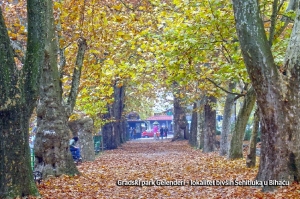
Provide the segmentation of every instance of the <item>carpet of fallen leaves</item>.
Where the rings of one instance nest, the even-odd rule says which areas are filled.
[[[150,141],[135,140],[127,143],[118,149],[107,151],[98,156],[94,162],[85,162],[78,166],[82,175],[73,177],[66,176],[62,176],[58,178],[51,178],[42,182],[38,187],[43,198],[64,199],[68,198],[72,199],[79,198],[93,199],[106,198],[208,198],[269,198],[300,198],[300,186],[296,184],[288,186],[279,187],[276,192],[270,193],[263,193],[260,188],[256,188],[251,186],[193,186],[189,185],[189,180],[254,180],[258,169],[256,168],[250,169],[245,167],[245,160],[229,161],[224,157],[220,157],[217,152],[206,154],[189,146],[186,141],[172,142],[169,140],[160,141],[148,140]],[[133,180],[139,180],[142,182],[150,181],[157,182],[156,180],[177,181],[183,180],[188,184],[181,186],[118,186],[116,182],[119,180],[126,182]]]

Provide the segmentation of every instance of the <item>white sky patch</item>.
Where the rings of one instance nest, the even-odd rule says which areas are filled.
[[[173,100],[174,98],[172,93],[170,92],[165,92],[164,90],[160,89],[161,90],[156,90],[156,95],[157,97],[155,101],[155,106],[153,108],[154,113],[159,113],[167,110],[173,108]]]
[[[51,130],[46,130],[42,132],[45,134],[43,135],[52,135],[56,134],[55,131]]]

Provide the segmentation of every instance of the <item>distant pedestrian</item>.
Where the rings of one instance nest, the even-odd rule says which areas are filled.
[[[158,127],[159,126],[155,125],[153,127],[153,132],[156,133],[158,132]]]
[[[153,132],[153,134],[154,140],[157,140],[157,132]]]
[[[160,129],[160,136],[162,140],[163,138],[164,132],[164,128],[162,126]]]
[[[166,126],[164,129],[164,135],[167,139],[168,129]]]

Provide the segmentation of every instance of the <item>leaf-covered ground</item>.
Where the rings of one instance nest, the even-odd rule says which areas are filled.
[[[59,178],[50,178],[39,185],[39,190],[43,197],[56,199],[60,198],[64,199],[68,198],[72,199],[79,198],[93,198],[97,199],[102,198],[231,198],[300,198],[300,186],[296,184],[281,187],[274,193],[262,193],[260,189],[249,186],[190,186],[190,180],[196,181],[204,183],[204,180],[215,180],[214,183],[239,182],[249,180],[253,181],[257,172],[257,168],[251,169],[245,168],[245,160],[229,161],[215,153],[205,154],[198,150],[191,148],[186,141],[172,142],[168,140],[160,141],[148,140],[150,141],[132,141],[125,144],[120,148],[116,150],[106,151],[102,154],[93,162],[87,162],[77,166],[83,175],[73,177],[63,176]],[[142,183],[154,183],[154,186],[117,186],[117,180],[124,184],[138,180]],[[158,183],[166,181],[176,181],[180,183],[184,182],[186,185],[178,186],[159,186]]]

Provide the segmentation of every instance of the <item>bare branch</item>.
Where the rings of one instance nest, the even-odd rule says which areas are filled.
[[[243,94],[239,93],[231,92],[224,88],[219,85],[215,82],[209,78],[205,78],[217,87],[221,89],[223,91],[229,94],[236,95],[238,96],[236,97],[241,97],[246,95],[242,93]]]
[[[69,113],[72,113],[74,107],[76,102],[76,98],[78,93],[79,83],[80,85],[81,70],[83,65],[84,55],[87,48],[87,44],[85,39],[83,38],[79,38],[78,43],[78,50],[76,60],[76,62],[73,74],[72,81],[71,92],[70,90],[69,96],[67,102],[68,107],[69,105],[71,112]]]
[[[278,10],[277,6],[278,8],[278,0],[274,0],[272,6],[271,24],[270,28],[269,39],[269,45],[272,46],[273,41],[275,33],[276,20],[277,18]]]
[[[280,29],[276,32],[274,38],[275,36],[275,38],[280,36],[283,31],[287,28],[288,24],[293,22],[293,20],[289,17],[284,15],[283,17],[282,15],[281,21],[285,22],[284,23],[284,25],[280,27]],[[286,12],[291,11],[295,11],[296,9],[296,0],[290,0],[288,6],[286,10]],[[284,2],[284,0],[283,0],[281,4],[285,3]],[[279,8],[280,10],[280,7],[283,5],[280,5]]]

